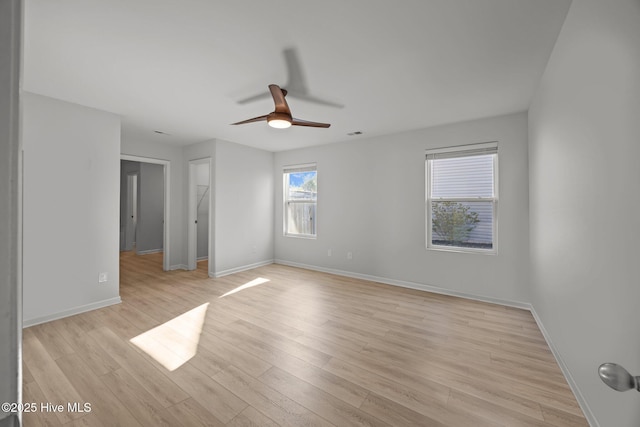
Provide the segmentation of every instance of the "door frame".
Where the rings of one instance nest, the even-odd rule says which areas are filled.
[[[205,164],[209,166],[209,196],[208,223],[209,227],[208,242],[208,271],[212,271],[213,262],[211,238],[212,232],[212,210],[213,190],[212,182],[213,180],[211,166],[212,164],[211,157],[188,160],[188,198],[187,229],[188,233],[187,270],[195,270],[197,267],[197,209],[197,188],[196,169],[198,165]]]
[[[158,164],[164,166],[164,215],[163,240],[163,271],[170,271],[170,252],[171,248],[170,243],[170,176],[170,161],[166,160],[125,154],[121,154],[119,159],[144,163]]]

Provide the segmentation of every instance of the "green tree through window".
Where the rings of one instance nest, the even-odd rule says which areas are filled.
[[[433,205],[433,217],[432,221],[433,231],[444,242],[456,245],[460,245],[468,239],[469,235],[480,221],[478,217],[478,213],[470,210],[470,207],[457,202],[444,201],[446,202],[435,202]]]

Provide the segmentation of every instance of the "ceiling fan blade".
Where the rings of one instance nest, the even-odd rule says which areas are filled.
[[[288,90],[281,89],[283,97],[287,95],[287,90],[290,96],[313,103],[342,109],[344,105],[334,102],[316,97],[310,94],[308,89],[304,72],[298,53],[297,49],[293,47],[283,49],[283,53],[286,65],[287,73],[287,81],[284,86]],[[285,101],[281,102],[280,96],[274,94],[274,89],[269,85],[270,91],[276,105],[276,112],[290,114],[290,110]],[[245,104],[268,97],[268,92],[259,94],[237,101],[239,104]],[[272,85],[278,88],[281,88],[277,85]],[[285,107],[279,106],[283,103]]]
[[[263,115],[265,116],[261,116],[253,118],[238,122],[234,123],[231,124],[233,125],[237,125],[251,123],[261,121],[266,121],[268,116],[269,115]]]
[[[298,99],[306,101],[317,104],[329,106],[337,108],[342,108],[345,106],[331,101],[326,100],[304,93],[296,92],[290,89],[289,96]]]
[[[297,49],[290,47],[283,50],[287,69],[287,82],[285,86],[291,91],[307,94],[308,91],[303,70],[298,55]]]
[[[279,113],[283,113],[291,115],[290,109],[285,99],[286,91],[282,90],[279,86],[274,84],[270,84],[269,87],[272,96],[275,104],[275,112]]]
[[[291,122],[293,126],[302,126],[313,127],[326,128],[330,127],[330,124],[309,121],[293,118]]]
[[[237,101],[238,104],[245,104],[259,100],[264,99],[266,99],[270,97],[270,92],[264,92],[259,94]]]

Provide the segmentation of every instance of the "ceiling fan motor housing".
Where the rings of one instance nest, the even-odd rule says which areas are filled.
[[[290,122],[292,121],[292,116],[286,113],[280,112],[275,112],[275,111],[268,114],[267,119],[268,122],[274,120],[282,120]]]
[[[281,129],[285,129],[291,127],[293,121],[291,115],[284,112],[279,112],[275,111],[269,114],[268,114],[266,119],[269,125],[274,128]]]

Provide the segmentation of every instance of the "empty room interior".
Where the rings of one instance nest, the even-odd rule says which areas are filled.
[[[0,426],[555,426],[632,427],[640,424],[640,323],[637,319],[640,227],[640,0],[327,0],[322,2],[170,0],[1,0],[0,7],[2,173],[0,335]]]

